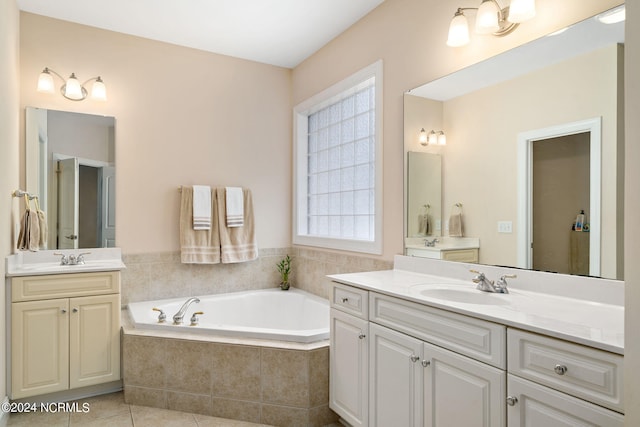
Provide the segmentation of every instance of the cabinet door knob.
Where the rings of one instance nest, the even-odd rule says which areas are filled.
[[[506,401],[507,405],[512,406],[514,406],[518,401],[517,397],[513,396],[508,396],[506,399]]]
[[[411,357],[410,355],[410,360],[413,362],[417,362],[420,358],[420,357],[416,355],[412,355]]]
[[[365,334],[361,332],[358,337],[358,338],[362,340],[362,339],[366,338],[366,335]]]
[[[78,308],[73,308],[72,311],[73,313],[77,313],[79,311]]]
[[[347,297],[343,297],[345,298],[342,298],[342,303],[346,303],[348,302],[348,298]]]
[[[564,375],[567,371],[568,370],[567,366],[558,364],[554,366],[554,372],[559,375]]]
[[[66,312],[67,314],[67,310],[63,308],[62,310],[61,308],[61,313],[65,314]]]
[[[422,363],[422,366],[426,368],[426,367],[430,366],[431,362],[430,361],[425,359],[426,360],[422,360],[421,365]]]

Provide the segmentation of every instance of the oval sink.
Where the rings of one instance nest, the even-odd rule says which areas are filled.
[[[471,304],[500,305],[511,304],[508,299],[508,295],[503,294],[483,292],[474,289],[462,290],[446,288],[433,288],[429,289],[424,289],[419,292],[420,295],[431,298],[447,301]]]

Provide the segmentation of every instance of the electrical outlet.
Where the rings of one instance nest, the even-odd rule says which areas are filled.
[[[442,226],[440,218],[439,220],[438,218],[435,222],[435,230],[437,231],[441,231],[441,226]]]
[[[512,233],[512,221],[498,221],[498,232],[501,233]]]

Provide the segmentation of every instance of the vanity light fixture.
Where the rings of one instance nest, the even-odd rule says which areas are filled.
[[[54,75],[64,82],[60,89],[61,94],[66,98],[75,101],[80,101],[87,98],[88,92],[84,85],[94,80],[91,90],[91,98],[95,100],[106,101],[106,88],[100,76],[90,78],[81,84],[73,72],[66,81],[62,76],[53,70],[46,67],[39,75],[37,88],[38,92],[49,93],[53,94],[55,91]]]
[[[463,11],[472,10],[476,10],[475,32],[479,34],[491,34],[495,36],[503,36],[508,34],[515,30],[520,23],[535,17],[535,0],[511,0],[510,5],[502,8],[496,0],[483,0],[478,8],[458,8],[450,24],[447,45],[453,47],[459,47],[468,44],[470,40],[468,20]]]
[[[430,145],[446,145],[446,136],[442,130],[436,132],[436,131],[432,130],[427,134],[423,127],[420,132],[419,140],[421,145],[425,146]]]

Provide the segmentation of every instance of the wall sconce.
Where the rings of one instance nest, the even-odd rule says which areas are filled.
[[[65,83],[60,88],[60,93],[66,98],[75,101],[80,101],[86,99],[88,95],[85,85],[95,79],[91,89],[91,98],[97,100],[106,101],[106,88],[100,76],[91,78],[81,84],[73,72],[66,81],[60,74],[46,67],[39,75],[37,90],[41,92],[54,94],[55,88],[53,74]]]
[[[446,137],[443,131],[437,131],[432,130],[427,134],[424,128],[422,128],[419,137],[419,141],[422,146],[433,145],[446,145]]]
[[[496,0],[483,0],[479,8],[458,8],[450,24],[447,45],[453,47],[459,47],[468,44],[470,40],[469,33],[469,26],[464,11],[469,10],[477,10],[475,26],[475,32],[479,34],[491,34],[495,36],[503,36],[508,34],[515,30],[520,23],[535,17],[535,0],[511,0],[510,5],[502,8]]]

